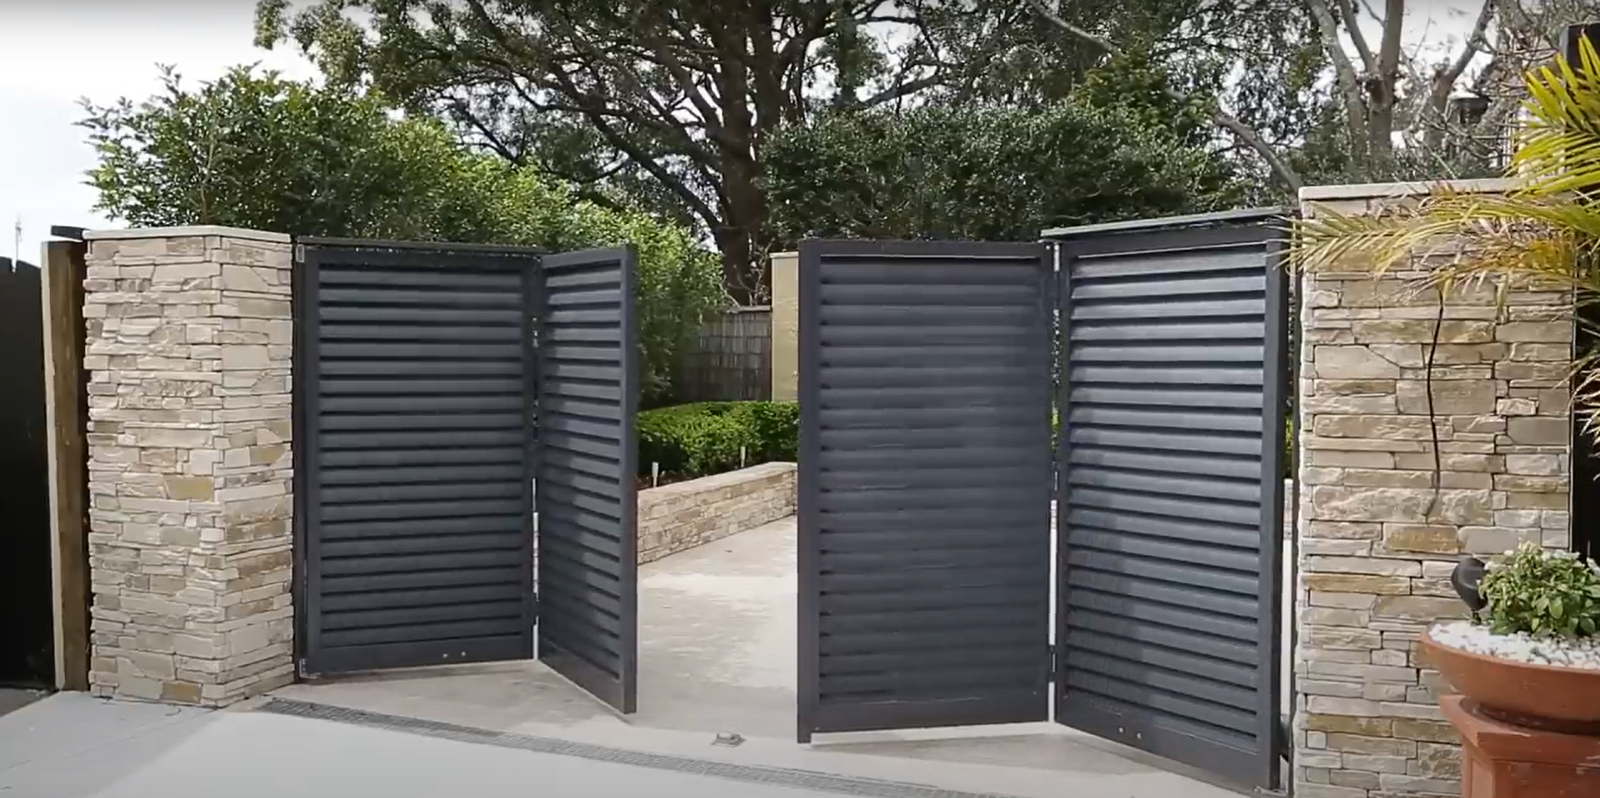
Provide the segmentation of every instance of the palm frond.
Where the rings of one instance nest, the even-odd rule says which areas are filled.
[[[1580,62],[1576,67],[1559,58],[1554,68],[1546,67],[1529,73],[1525,81],[1529,97],[1524,105],[1531,118],[1521,133],[1510,171],[1526,179],[1525,192],[1542,195],[1591,189],[1600,182],[1600,56],[1588,39],[1583,39],[1580,48]]]

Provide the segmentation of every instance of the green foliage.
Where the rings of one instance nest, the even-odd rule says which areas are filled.
[[[1588,637],[1600,629],[1600,566],[1572,552],[1547,550],[1532,542],[1525,542],[1517,549],[1493,560],[1480,586],[1481,595],[1488,601],[1489,627],[1497,634],[1525,633],[1541,637]]]
[[[880,111],[830,113],[803,127],[791,128],[768,147],[765,178],[778,240],[786,245],[806,237],[1033,240],[1046,228],[1122,219],[1204,211],[1233,205],[1240,193],[1226,160],[1201,147],[1178,140],[1169,129],[1146,125],[1128,108],[1090,108],[1068,102],[1041,109],[929,107],[903,113]]]
[[[678,405],[639,413],[636,422],[638,438],[638,462],[641,475],[649,475],[651,463],[658,463],[662,473],[693,477],[725,472],[739,467],[741,446],[745,451],[745,464],[750,465],[774,461],[792,461],[797,458],[798,438],[798,406],[791,402],[712,402]]]
[[[100,158],[88,181],[99,193],[98,207],[134,226],[215,224],[310,235],[531,245],[553,251],[632,243],[639,252],[638,322],[644,402],[657,403],[669,395],[670,375],[681,347],[708,316],[725,306],[716,256],[702,248],[687,229],[638,212],[603,207],[576,197],[569,188],[533,170],[463,148],[440,123],[430,118],[395,116],[380,95],[310,85],[239,67],[193,91],[168,72],[164,91],[137,105],[126,99],[108,107],[88,106],[84,123]]]

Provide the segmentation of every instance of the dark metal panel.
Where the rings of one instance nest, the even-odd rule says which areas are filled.
[[[1059,722],[1263,789],[1278,785],[1280,562],[1283,505],[1281,467],[1286,363],[1287,300],[1275,214],[1250,213],[1073,231],[1061,236],[1058,302],[1061,317],[1058,461],[1057,716]]]
[[[531,350],[517,343],[532,311],[522,287],[532,279],[539,259],[527,250],[301,239],[298,243],[295,282],[295,438],[298,551],[301,579],[296,602],[303,672],[318,673],[532,657],[533,647],[529,425]]]
[[[638,394],[634,300],[635,254],[631,247],[548,255],[543,260],[540,314],[537,327],[539,370],[537,389],[539,441],[535,461],[535,507],[538,513],[539,656],[546,664],[623,713],[635,712],[637,672],[637,524],[634,425]]]
[[[806,743],[814,733],[1044,720],[1048,713],[1050,379],[1048,251],[1043,245],[954,242],[807,242],[800,246],[799,388],[801,423],[799,466],[799,690],[797,738]]]

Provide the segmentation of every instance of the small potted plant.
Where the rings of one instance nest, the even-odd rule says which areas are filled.
[[[1486,564],[1473,558],[1465,558],[1452,576],[1457,590],[1473,615],[1473,620],[1435,624],[1420,642],[1427,658],[1456,691],[1472,702],[1483,715],[1516,726],[1578,735],[1600,735],[1600,581],[1600,565],[1571,552],[1544,549],[1530,541]]]

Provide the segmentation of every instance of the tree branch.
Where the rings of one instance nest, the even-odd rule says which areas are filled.
[[[1344,20],[1350,38],[1367,71],[1376,72],[1378,68],[1374,55],[1360,28],[1357,12],[1351,0],[1337,0],[1340,19]]]
[[[1245,143],[1266,161],[1275,174],[1287,187],[1296,192],[1303,186],[1303,180],[1293,168],[1253,129],[1235,117],[1223,111],[1220,107],[1213,105],[1209,111],[1213,123],[1228,130]],[[1110,55],[1123,56],[1122,50],[1110,41],[1080,28],[1065,20],[1045,6],[1041,0],[1027,0],[1027,4],[1044,19],[1056,27]],[[1190,102],[1192,98],[1163,84],[1163,93],[1180,102]]]
[[[1487,28],[1495,14],[1496,0],[1484,0],[1471,32],[1464,43],[1463,49],[1454,62],[1445,71],[1443,76],[1449,87],[1453,87],[1464,73],[1471,61],[1481,50],[1484,45]]]
[[[944,83],[944,77],[940,74],[936,73],[918,79],[902,82],[878,92],[860,103],[863,108],[868,108],[906,96]]]
[[[1344,103],[1351,142],[1366,140],[1363,132],[1366,126],[1365,99],[1361,89],[1361,80],[1343,47],[1338,24],[1325,0],[1307,0],[1307,4],[1317,22],[1325,50],[1334,66],[1336,81],[1344,95]]]

